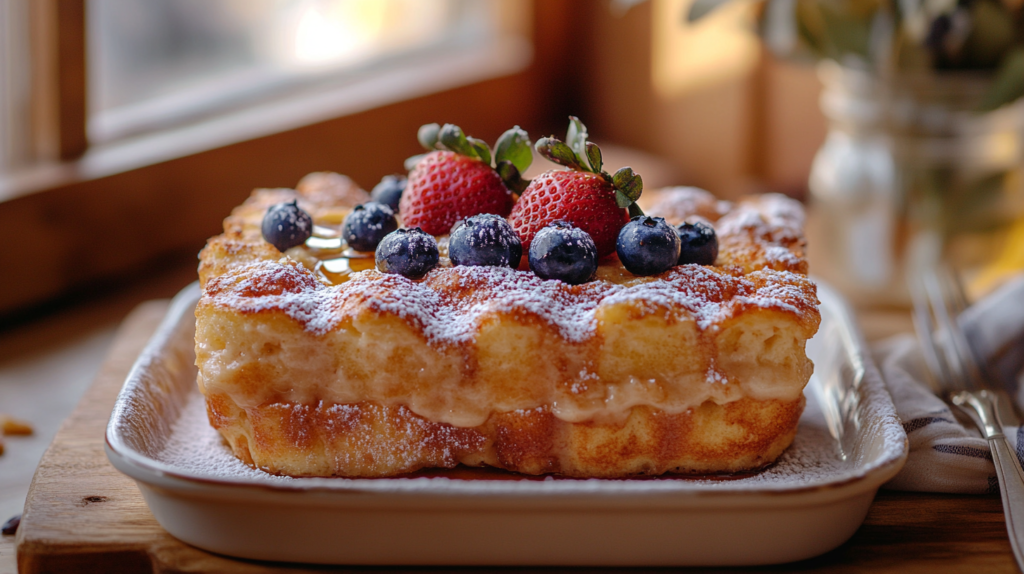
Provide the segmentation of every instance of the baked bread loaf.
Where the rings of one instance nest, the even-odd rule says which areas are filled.
[[[225,221],[223,234],[211,239],[201,254],[202,297],[197,308],[196,358],[210,419],[242,462],[271,473],[295,476],[387,477],[427,468],[488,465],[526,474],[554,473],[576,477],[624,477],[636,475],[729,473],[758,469],[772,463],[793,440],[804,404],[802,391],[813,370],[803,347],[819,326],[815,285],[806,278],[802,206],[782,196],[759,196],[728,204],[692,187],[650,190],[642,198],[648,213],[665,216],[670,223],[698,219],[714,225],[721,247],[716,266],[680,265],[652,277],[634,277],[612,256],[601,259],[595,280],[575,286],[509,268],[449,266],[445,261],[419,281],[377,272],[371,261],[352,260],[352,269],[332,274],[317,264],[326,254],[301,244],[282,253],[260,237],[260,221],[270,205],[295,199],[318,225],[337,225],[366,194],[344,176],[317,174],[291,189],[258,190]]]

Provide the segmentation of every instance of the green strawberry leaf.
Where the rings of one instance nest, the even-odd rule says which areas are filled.
[[[420,144],[426,149],[432,151],[436,149],[440,128],[439,124],[435,123],[422,125],[418,131],[417,138]]]
[[[641,176],[637,174],[629,167],[624,167],[616,171],[612,178],[612,182],[615,189],[620,192],[634,202],[640,197],[643,188],[643,184]]]
[[[593,166],[587,165],[587,151],[586,146],[588,138],[588,133],[584,124],[576,116],[570,116],[570,123],[567,131],[566,142],[576,156],[578,162],[586,168],[592,168]],[[584,169],[584,171],[591,171],[598,172],[600,169]]]
[[[508,160],[501,160],[497,162],[496,170],[499,175],[508,188],[518,194],[522,194],[530,182],[522,177],[520,172],[514,164]]]
[[[495,161],[498,165],[503,161],[510,161],[520,173],[525,172],[532,163],[533,157],[532,149],[528,134],[517,125],[502,134],[495,145]]]
[[[553,137],[547,137],[539,139],[535,145],[537,152],[554,163],[582,171],[587,171],[580,163],[572,149],[565,143]]]
[[[419,154],[407,158],[404,162],[404,166],[407,171],[412,171],[415,167],[427,154]]]
[[[621,208],[627,208],[635,202],[627,196],[620,190],[616,189],[614,193],[617,206]]]
[[[471,137],[467,137],[468,143],[474,153],[472,154],[489,166],[491,165],[491,154],[489,146],[482,140]]]
[[[637,216],[641,216],[645,215],[644,213],[637,203],[634,202],[629,205],[628,209],[629,217],[632,218]]]
[[[439,140],[445,149],[464,155],[471,157],[478,157],[462,131],[458,126],[451,124],[445,124],[441,129],[439,135]]]
[[[591,142],[586,142],[586,156],[591,167],[595,173],[600,173],[603,166],[603,162],[602,153],[599,147],[595,144]]]

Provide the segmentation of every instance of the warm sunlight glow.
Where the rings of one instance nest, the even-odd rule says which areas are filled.
[[[671,98],[702,87],[740,77],[749,72],[757,63],[760,48],[756,37],[753,33],[752,3],[732,2],[691,26],[684,18],[693,0],[653,0],[653,26],[652,82],[657,93],[662,97]]]
[[[339,0],[332,2],[319,2],[305,8],[299,19],[295,30],[294,57],[298,63],[315,65],[355,59],[363,52],[371,48],[384,26],[388,3],[378,0]]]

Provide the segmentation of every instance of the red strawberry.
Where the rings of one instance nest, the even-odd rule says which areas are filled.
[[[451,124],[441,127],[436,124],[429,124],[420,128],[418,139],[430,152],[416,158],[399,204],[399,211],[404,227],[419,227],[431,235],[446,235],[457,221],[479,214],[492,214],[507,216],[512,208],[513,200],[511,188],[520,191],[526,186],[519,174],[527,168],[533,159],[527,134],[517,126],[505,132],[499,139],[494,150],[494,168],[490,147],[483,141],[464,135],[460,128]]]
[[[628,167],[620,169],[613,176],[602,170],[602,157],[599,147],[588,141],[587,129],[576,117],[571,117],[566,143],[552,137],[540,139],[535,146],[537,151],[552,161],[571,169],[567,171],[549,171],[539,176],[528,185],[512,211],[508,221],[520,236],[524,253],[528,253],[531,242],[538,231],[555,220],[565,220],[589,233],[596,246],[599,258],[615,251],[619,232],[633,215],[643,215],[635,203],[642,191],[642,179]]]
[[[587,232],[593,239],[600,258],[614,252],[619,230],[630,220],[627,211],[616,204],[613,185],[600,174],[577,171],[548,171],[533,179],[512,211],[509,221],[520,237],[524,253],[528,253],[529,247],[536,233],[551,222],[559,219],[568,221]]]
[[[400,202],[399,210],[404,227],[419,227],[431,235],[446,235],[456,222],[471,216],[484,213],[507,216],[512,208],[512,196],[495,170],[480,160],[448,151],[434,151],[426,155],[410,172],[407,185]]]

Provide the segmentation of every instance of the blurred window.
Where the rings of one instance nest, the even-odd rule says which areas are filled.
[[[91,143],[101,143],[229,111],[241,106],[313,88],[339,85],[400,65],[404,66],[451,51],[465,51],[492,40],[499,26],[500,0],[146,0],[88,0],[86,17],[89,109],[88,132]]]
[[[18,56],[29,53],[28,7],[23,0],[0,0],[0,174],[10,168],[26,163],[30,147],[22,144],[31,138],[31,114],[26,112],[31,95],[31,69],[29,59]]]
[[[744,77],[754,69],[760,59],[760,46],[756,35],[751,32],[754,28],[752,3],[732,2],[696,23],[688,23],[685,17],[694,0],[655,0],[652,13],[652,84],[659,97],[672,98],[713,85]]]

